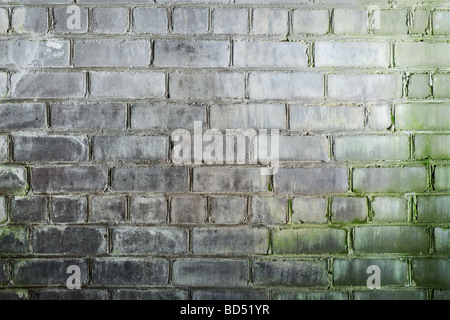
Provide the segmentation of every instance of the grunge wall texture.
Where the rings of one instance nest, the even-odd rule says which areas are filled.
[[[155,0],[19,0],[0,2],[0,299],[221,299],[446,299],[450,297],[450,146],[450,7],[444,1],[364,0]],[[260,164],[176,164],[172,163],[173,130],[183,128],[193,131],[195,121],[201,121],[204,129],[280,129],[280,170],[273,176],[260,176]],[[81,270],[81,289],[66,289],[67,269],[72,264]],[[366,284],[371,264],[381,268],[381,289],[369,290]],[[80,29],[68,29],[69,5],[80,7]]]

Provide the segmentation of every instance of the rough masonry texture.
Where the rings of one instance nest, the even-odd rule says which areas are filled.
[[[387,0],[71,0],[8,0],[0,2],[0,299],[429,299],[450,299],[450,8],[445,1]],[[194,133],[214,132],[218,141],[230,129],[258,134],[262,129],[279,130],[279,168],[271,175],[260,174],[266,163],[251,160],[250,135],[240,162],[197,160]],[[179,128],[191,138],[184,163],[174,162],[175,146],[181,141],[171,133]],[[67,289],[68,269],[71,265],[79,266],[81,289]],[[369,265],[380,268],[381,288],[370,290],[367,285]],[[204,135],[203,147],[207,148],[209,136]]]

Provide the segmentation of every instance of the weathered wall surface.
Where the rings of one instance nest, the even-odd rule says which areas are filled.
[[[449,240],[450,212],[450,7],[444,1],[340,0],[78,0],[20,0],[0,2],[0,269],[0,298],[44,299],[61,298],[114,299],[312,299],[445,299],[450,297],[450,244]],[[249,147],[239,163],[217,161],[192,161],[186,148],[180,161],[175,161],[180,139],[172,132],[182,128],[193,134],[195,123],[202,130],[213,129],[219,141],[228,129],[279,130],[279,169],[271,176],[260,175],[265,162],[251,163]],[[68,266],[79,266],[81,289],[67,289]],[[367,285],[372,266],[378,267],[382,287],[371,291]],[[193,136],[191,153],[197,151]]]

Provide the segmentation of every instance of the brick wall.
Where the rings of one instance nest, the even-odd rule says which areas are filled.
[[[445,299],[450,297],[450,165],[450,42],[450,8],[442,1],[383,0],[78,0],[20,0],[0,3],[0,269],[0,299],[370,299]],[[174,161],[179,138],[174,133],[178,128],[194,138],[189,144],[195,154],[195,123],[201,132],[224,136],[227,129],[256,131],[267,129],[279,131],[279,165],[272,175],[260,175],[265,163],[249,161],[255,150],[247,147],[240,162],[198,160],[185,150],[184,161]],[[67,289],[68,266],[79,266],[81,289]],[[380,269],[381,289],[368,289],[369,267],[376,265]]]

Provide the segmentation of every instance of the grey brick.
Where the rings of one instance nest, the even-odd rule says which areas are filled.
[[[450,190],[450,166],[437,166],[435,169],[435,189],[439,191]]]
[[[379,25],[378,26],[372,25],[373,33],[376,35],[386,34],[389,35],[396,34],[400,35],[408,33],[408,24],[407,19],[409,14],[407,10],[383,10],[377,9],[379,18],[378,16],[379,21],[377,21]]]
[[[0,224],[4,223],[7,221],[9,217],[8,204],[5,197],[0,197]]]
[[[239,73],[174,73],[169,76],[170,97],[176,99],[198,99],[231,98],[244,98],[244,75]]]
[[[102,98],[100,97],[111,98],[125,98],[129,99],[134,98],[149,98],[164,97],[165,93],[165,77],[163,73],[126,72],[119,72],[115,73],[111,72],[90,72],[90,92],[93,97]]]
[[[408,206],[407,199],[403,198],[387,197],[375,197],[372,202],[371,209],[372,207],[372,221],[377,222],[393,222],[397,221],[402,222],[406,222],[408,218],[407,207]]]
[[[233,287],[240,286],[246,286],[248,278],[248,262],[244,260],[228,259],[178,259],[173,262],[173,281],[175,285],[186,286],[229,286]]]
[[[238,41],[234,43],[234,65],[238,67],[286,67],[290,68],[301,67],[307,67],[308,61],[306,44],[295,42],[274,42],[252,41]]]
[[[249,97],[252,99],[287,99],[310,98],[321,98],[324,94],[324,78],[323,74],[317,73],[275,73],[263,72],[255,73],[251,72],[249,76],[249,84],[248,88],[249,92]]]
[[[237,224],[241,222],[245,219],[247,210],[247,199],[244,197],[211,197],[209,202],[210,206],[210,217],[213,223],[220,224]]]
[[[75,161],[88,161],[88,140],[86,137],[66,136],[16,136],[13,138],[14,144],[14,154],[13,156],[15,161],[24,162]]]
[[[448,11],[444,11],[436,10],[437,11],[433,11],[432,16],[433,16],[432,21],[433,19],[433,34],[435,35],[442,34],[446,34],[450,33],[450,23],[449,25],[450,14]]]
[[[317,106],[292,105],[290,109],[290,130],[297,130],[358,130],[364,128],[364,108],[357,106]]]
[[[450,231],[446,229],[442,228],[436,228],[434,229],[434,233],[435,249],[436,253],[448,253],[450,252],[449,237]]]
[[[88,166],[84,167],[46,167],[34,168],[32,171],[32,187],[35,192],[55,193],[56,192],[74,192],[97,191],[103,191],[106,184],[106,169],[99,166]]]
[[[186,7],[184,8],[175,8],[173,12],[173,32],[183,34],[197,34],[206,33],[208,30],[208,8],[192,8]]]
[[[274,295],[274,300],[347,300],[349,295],[345,292],[301,292],[284,291],[282,292],[276,292]]]
[[[329,167],[325,168],[280,168],[274,178],[274,187],[277,193],[310,194],[318,194],[343,193],[347,191],[348,187],[347,169],[342,167]]]
[[[19,167],[6,166],[4,167],[0,167],[0,193],[12,193],[23,192],[27,187],[26,171],[25,168]]]
[[[444,196],[431,196],[429,197],[425,196],[421,196],[417,197],[417,205],[418,215],[417,220],[420,222],[448,222],[449,218],[448,213],[450,209],[450,196]]]
[[[261,8],[257,8],[253,10],[253,24],[252,29],[253,33],[258,34],[286,34],[288,30],[288,11],[283,9]]]
[[[9,16],[7,8],[1,8],[0,11],[0,34],[6,34],[9,27]]]
[[[86,87],[86,79],[85,74],[72,72],[44,73],[38,72],[36,73],[15,73],[11,75],[11,96],[14,98],[32,98],[36,99],[41,98],[84,98]]]
[[[32,222],[40,223],[38,222],[45,223],[47,218],[47,200],[45,196],[17,196],[13,198],[11,206],[10,221],[14,223],[34,223]]]
[[[285,198],[263,197],[254,196],[252,199],[252,215],[250,221],[254,223],[261,224],[281,224],[286,223],[287,210],[286,205],[287,201]]]
[[[63,33],[86,33],[88,29],[88,10],[86,7],[82,7],[78,6],[80,10],[80,28],[69,29],[67,25],[68,19],[73,16],[74,12],[70,10],[68,11],[68,7],[61,7],[53,8],[53,27],[56,32]]]
[[[6,227],[2,227],[0,230],[0,254],[21,254],[29,252],[29,235],[28,231],[24,228]]]
[[[388,105],[379,105],[375,106],[370,106],[369,111],[367,124],[370,129],[375,130],[384,130],[390,128],[392,125],[392,116],[391,107]]]
[[[368,206],[366,198],[358,198],[338,197],[334,197],[332,203],[332,216],[331,220],[334,222],[361,222],[366,222],[368,215]]]
[[[46,119],[46,111],[45,104],[37,103],[27,103],[23,104],[15,103],[10,104],[0,104],[0,117],[2,120],[0,123],[0,129],[26,129],[41,128],[45,127]]]
[[[446,120],[450,115],[450,104],[418,104],[400,104],[395,106],[395,127],[399,130],[419,130],[423,131],[434,130],[450,130],[450,123]]]
[[[170,221],[173,223],[185,224],[185,223],[189,224],[193,223],[196,224],[202,224],[206,222],[207,216],[207,199],[203,197],[173,197],[171,201],[171,206]]]
[[[428,157],[434,159],[450,159],[450,151],[447,147],[450,143],[450,135],[415,135],[414,141],[415,157],[419,159],[426,158]]]
[[[107,300],[108,296],[108,292],[105,290],[88,289],[86,290],[43,290],[33,291],[32,299],[35,300]]]
[[[61,227],[53,226],[40,226],[33,229],[33,252],[39,254],[70,254],[93,255],[106,253],[106,229],[98,227],[65,226]]]
[[[148,66],[150,62],[150,46],[149,41],[135,40],[137,41],[129,40],[86,40],[84,41],[76,41],[74,45],[74,57],[73,55],[74,66],[91,67],[118,67],[122,66],[127,67]]]
[[[279,136],[279,161],[327,161],[329,158],[329,145],[327,137],[323,136]]]
[[[134,8],[132,13],[133,19],[133,31],[136,33],[165,34],[168,33],[168,25],[167,8],[153,8],[141,7],[139,8]]]
[[[395,47],[395,63],[396,67],[423,68],[431,68],[444,67],[450,63],[450,58],[444,53],[450,49],[450,44],[445,42],[439,42],[435,43],[427,42],[396,42]],[[410,55],[412,51],[415,55]]]
[[[227,41],[156,41],[154,45],[154,59],[153,64],[158,67],[199,67],[203,68],[218,67],[228,67],[229,63],[229,45]]]
[[[159,161],[165,161],[167,158],[168,138],[163,136],[95,136],[93,139],[93,158],[98,161],[111,160],[136,160]]]
[[[168,192],[178,192],[187,191],[188,185],[187,168],[179,167],[118,167],[113,170],[113,181],[112,186],[114,190],[123,191]]]
[[[8,136],[0,136],[0,162],[7,162],[9,158],[9,145]]]
[[[404,290],[400,291],[372,291],[358,292],[354,292],[354,300],[385,300],[383,301],[390,300],[397,300],[395,301],[404,300],[426,300],[426,293],[424,290],[418,291],[420,290],[411,291],[413,290]]]
[[[69,266],[74,265],[78,266],[80,269],[80,281],[83,287],[88,282],[88,268],[86,260],[78,259],[57,259],[53,258],[51,259],[15,259],[13,267],[13,278],[14,284],[19,286],[23,285],[28,286],[65,286],[69,274],[66,273]]]
[[[246,289],[235,291],[237,290],[229,290],[218,289],[214,290],[193,290],[192,297],[193,300],[254,300],[267,300],[267,293],[263,290]]]
[[[445,288],[450,287],[450,278],[444,270],[448,270],[450,266],[450,260],[446,259],[412,259],[413,276],[413,280],[416,284],[418,286],[430,287],[433,286],[441,288]]]
[[[327,211],[327,198],[295,197],[292,201],[291,208],[292,212],[291,217],[291,223],[325,223],[327,219],[326,217]]]
[[[24,290],[20,290],[16,289],[8,290],[1,290],[0,293],[0,300],[7,300],[5,301],[14,300],[29,300],[29,298],[28,291]]]
[[[167,203],[165,198],[161,197],[139,197],[133,196],[130,200],[130,221],[136,223],[163,223],[167,221]]]
[[[81,223],[86,221],[87,217],[87,199],[83,197],[54,196],[51,199],[51,211],[50,215],[52,223]]]
[[[4,286],[3,285],[7,284],[9,276],[7,271],[8,265],[7,261],[5,260],[0,260],[0,285]]]
[[[409,99],[410,98],[425,98],[429,97],[431,92],[430,82],[430,75],[428,74],[411,74],[408,79],[407,87],[407,91],[406,93]]]
[[[171,289],[151,289],[133,290],[127,289],[113,290],[111,299],[114,300],[186,300],[188,299],[186,290],[175,289],[169,288]]]
[[[160,259],[130,258],[101,258],[93,260],[93,276],[92,281],[94,285],[119,287],[126,286],[162,286],[167,284],[168,280],[168,262],[164,260]]]
[[[204,106],[182,105],[159,105],[133,105],[131,108],[131,128],[140,130],[141,129],[169,130],[181,128],[193,128],[194,124],[194,121],[202,121],[204,126],[206,119],[206,111]]]
[[[126,106],[121,104],[115,104],[102,103],[98,104],[51,104],[51,126],[53,129],[64,130],[99,129],[125,129],[126,125]]]
[[[263,228],[245,228],[240,227],[236,228],[194,228],[192,232],[192,249],[194,254],[209,255],[236,255],[259,254],[266,254],[268,250],[268,230]]]
[[[118,227],[112,229],[112,254],[183,254],[188,252],[188,229],[172,228],[150,227]]]
[[[275,261],[265,260],[267,261],[255,261],[253,264],[254,271],[253,278],[253,282],[255,286],[311,286],[313,287],[326,286],[327,272],[326,261],[304,261],[300,260],[290,261],[289,260]]]
[[[69,67],[69,41],[53,40],[36,41],[20,40],[14,41],[0,41],[0,66],[5,67],[25,69],[26,68],[62,67]]]
[[[117,196],[92,196],[90,199],[90,213],[89,218],[90,222],[98,222],[115,223],[124,222],[126,219],[126,198]]]
[[[1,72],[0,75],[0,96],[4,98],[6,98],[8,93],[7,91],[7,87],[8,79],[7,75],[5,72]]]
[[[14,31],[18,33],[22,33],[45,34],[47,31],[47,8],[31,7],[16,7],[13,11],[11,24]]]
[[[292,18],[292,26],[294,34],[307,34],[322,35],[328,33],[329,29],[329,11],[326,9],[320,9],[318,10],[294,10]]]
[[[215,8],[213,12],[213,32],[217,34],[248,34],[248,12],[246,9],[224,8]]]
[[[94,33],[105,34],[123,34],[127,32],[128,26],[128,13],[126,8],[94,8],[92,11],[92,29]]]

